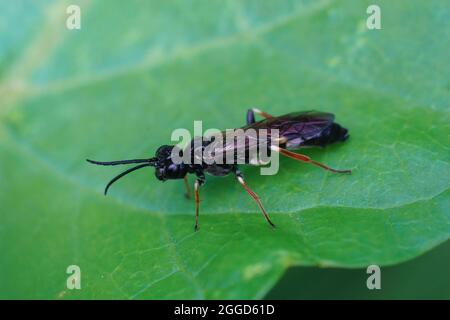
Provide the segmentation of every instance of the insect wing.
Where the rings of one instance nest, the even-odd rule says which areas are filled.
[[[271,130],[278,129],[280,138],[284,138],[284,141],[280,141],[280,144],[285,144],[284,146],[289,149],[294,149],[298,147],[301,147],[303,142],[319,137],[323,130],[329,127],[334,122],[334,115],[330,113],[319,112],[315,111],[308,111],[304,112],[299,112],[287,114],[282,116],[264,120],[244,127],[244,128],[267,129]]]
[[[234,129],[221,132],[221,134],[215,135],[210,144],[205,149],[203,158],[206,163],[211,163],[213,162],[219,164],[240,164],[249,163],[251,159],[256,157],[258,149],[258,132],[255,130],[245,130],[241,129]]]
[[[334,119],[334,114],[314,111],[306,111],[287,114],[282,116],[263,120],[243,127],[239,129],[223,131],[213,137],[208,145],[203,154],[203,160],[207,163],[230,163],[233,158],[235,164],[245,163],[256,163],[259,155],[259,148],[270,145],[273,141],[274,129],[278,130],[277,139],[278,144],[290,149],[298,147],[305,141],[320,135],[322,131],[333,123]]]

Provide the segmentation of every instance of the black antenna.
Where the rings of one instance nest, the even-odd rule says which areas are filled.
[[[106,195],[109,188],[113,183],[129,173],[130,173],[141,168],[149,166],[151,166],[153,165],[149,163],[146,163],[139,165],[129,169],[121,173],[112,179],[107,185],[104,191],[105,196]]]
[[[151,163],[153,164],[156,160],[156,158],[151,158],[147,159],[139,159],[123,160],[106,162],[96,161],[88,159],[85,160],[93,164],[100,165],[109,166],[126,164],[137,163]]]

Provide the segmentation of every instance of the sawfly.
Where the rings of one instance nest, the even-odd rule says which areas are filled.
[[[349,136],[348,130],[334,121],[334,114],[314,111],[295,112],[280,116],[273,116],[256,108],[248,109],[246,120],[248,125],[240,128],[244,130],[252,129],[258,130],[265,129],[268,134],[265,141],[258,141],[258,137],[254,139],[244,139],[244,143],[236,143],[236,139],[226,139],[227,132],[222,132],[223,139],[204,139],[200,145],[201,150],[207,148],[212,149],[215,157],[223,155],[231,150],[235,156],[233,160],[238,160],[236,154],[245,154],[240,163],[251,165],[258,165],[262,164],[247,151],[261,142],[265,142],[269,153],[275,152],[298,161],[311,164],[332,172],[348,174],[352,170],[336,170],[305,155],[292,152],[292,150],[310,147],[324,147],[330,144],[347,140]],[[195,137],[190,144],[183,150],[173,145],[164,145],[158,148],[154,157],[143,159],[137,159],[103,162],[86,159],[90,163],[98,165],[109,166],[128,164],[139,164],[115,176],[106,186],[104,191],[105,195],[112,184],[124,176],[139,169],[147,167],[155,167],[155,177],[161,181],[173,179],[184,179],[188,196],[190,191],[187,179],[187,174],[194,174],[196,178],[194,185],[194,192],[196,207],[195,230],[199,228],[198,220],[199,214],[199,189],[205,182],[205,173],[214,176],[225,176],[232,173],[244,189],[254,200],[258,205],[267,222],[274,228],[275,224],[271,221],[258,196],[246,183],[236,161],[234,163],[212,162],[203,158],[196,162],[186,163],[175,163],[173,157],[175,151],[182,154],[188,151],[192,154],[192,161],[196,152]],[[279,136],[276,144],[270,143],[270,133],[276,129]],[[255,113],[264,118],[260,121],[255,121]]]

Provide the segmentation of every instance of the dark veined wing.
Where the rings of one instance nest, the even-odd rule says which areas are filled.
[[[207,147],[207,152],[203,152],[203,159],[207,161],[212,161],[213,157],[221,157],[225,159],[226,154],[234,156],[235,163],[252,163],[256,164],[258,145],[264,143],[270,146],[274,128],[278,130],[279,145],[290,149],[294,149],[303,146],[308,146],[307,142],[313,140],[321,135],[322,131],[331,126],[334,120],[334,115],[330,113],[319,112],[315,111],[306,111],[304,112],[297,112],[256,122],[235,130],[241,130],[246,134],[242,136],[237,135],[237,131],[229,130],[220,132]],[[260,129],[267,129],[262,135]]]
[[[262,137],[257,130],[245,130],[242,128],[236,129],[223,131],[213,137],[212,142],[207,145],[203,153],[203,160],[210,163],[213,161],[217,163],[221,158],[223,162],[228,164],[233,163],[237,164],[252,163],[256,164],[258,148],[258,146]],[[270,141],[270,134],[268,134],[264,137],[265,141]],[[271,144],[267,143],[268,147]]]
[[[315,111],[304,111],[291,113],[281,116],[263,120],[243,127],[243,129],[252,128],[257,129],[262,129],[266,128],[279,130],[279,136],[285,138],[285,147],[289,149],[293,149],[305,146],[312,146],[311,142],[320,137],[323,131],[331,126],[334,121],[334,114]]]

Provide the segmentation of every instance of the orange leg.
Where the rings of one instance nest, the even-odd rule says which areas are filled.
[[[255,113],[267,119],[269,119],[273,118],[273,116],[267,113],[256,108],[252,108],[251,110]]]
[[[283,155],[302,162],[309,163],[322,168],[326,170],[330,171],[334,173],[339,173],[350,174],[352,170],[340,170],[334,169],[326,165],[311,159],[311,158],[305,155],[296,153],[290,151],[276,146],[272,146],[271,148],[272,150],[280,153]]]
[[[258,205],[267,222],[274,228],[275,228],[275,224],[271,221],[258,196],[256,193],[255,193],[248,187],[239,171],[236,172],[236,177],[239,182],[244,188],[249,195],[253,198]]]
[[[199,230],[199,226],[198,222],[199,218],[199,205],[200,201],[199,196],[199,187],[200,185],[199,180],[196,180],[194,186],[195,197],[196,207],[196,217],[195,228],[194,226],[195,231],[197,231]]]

